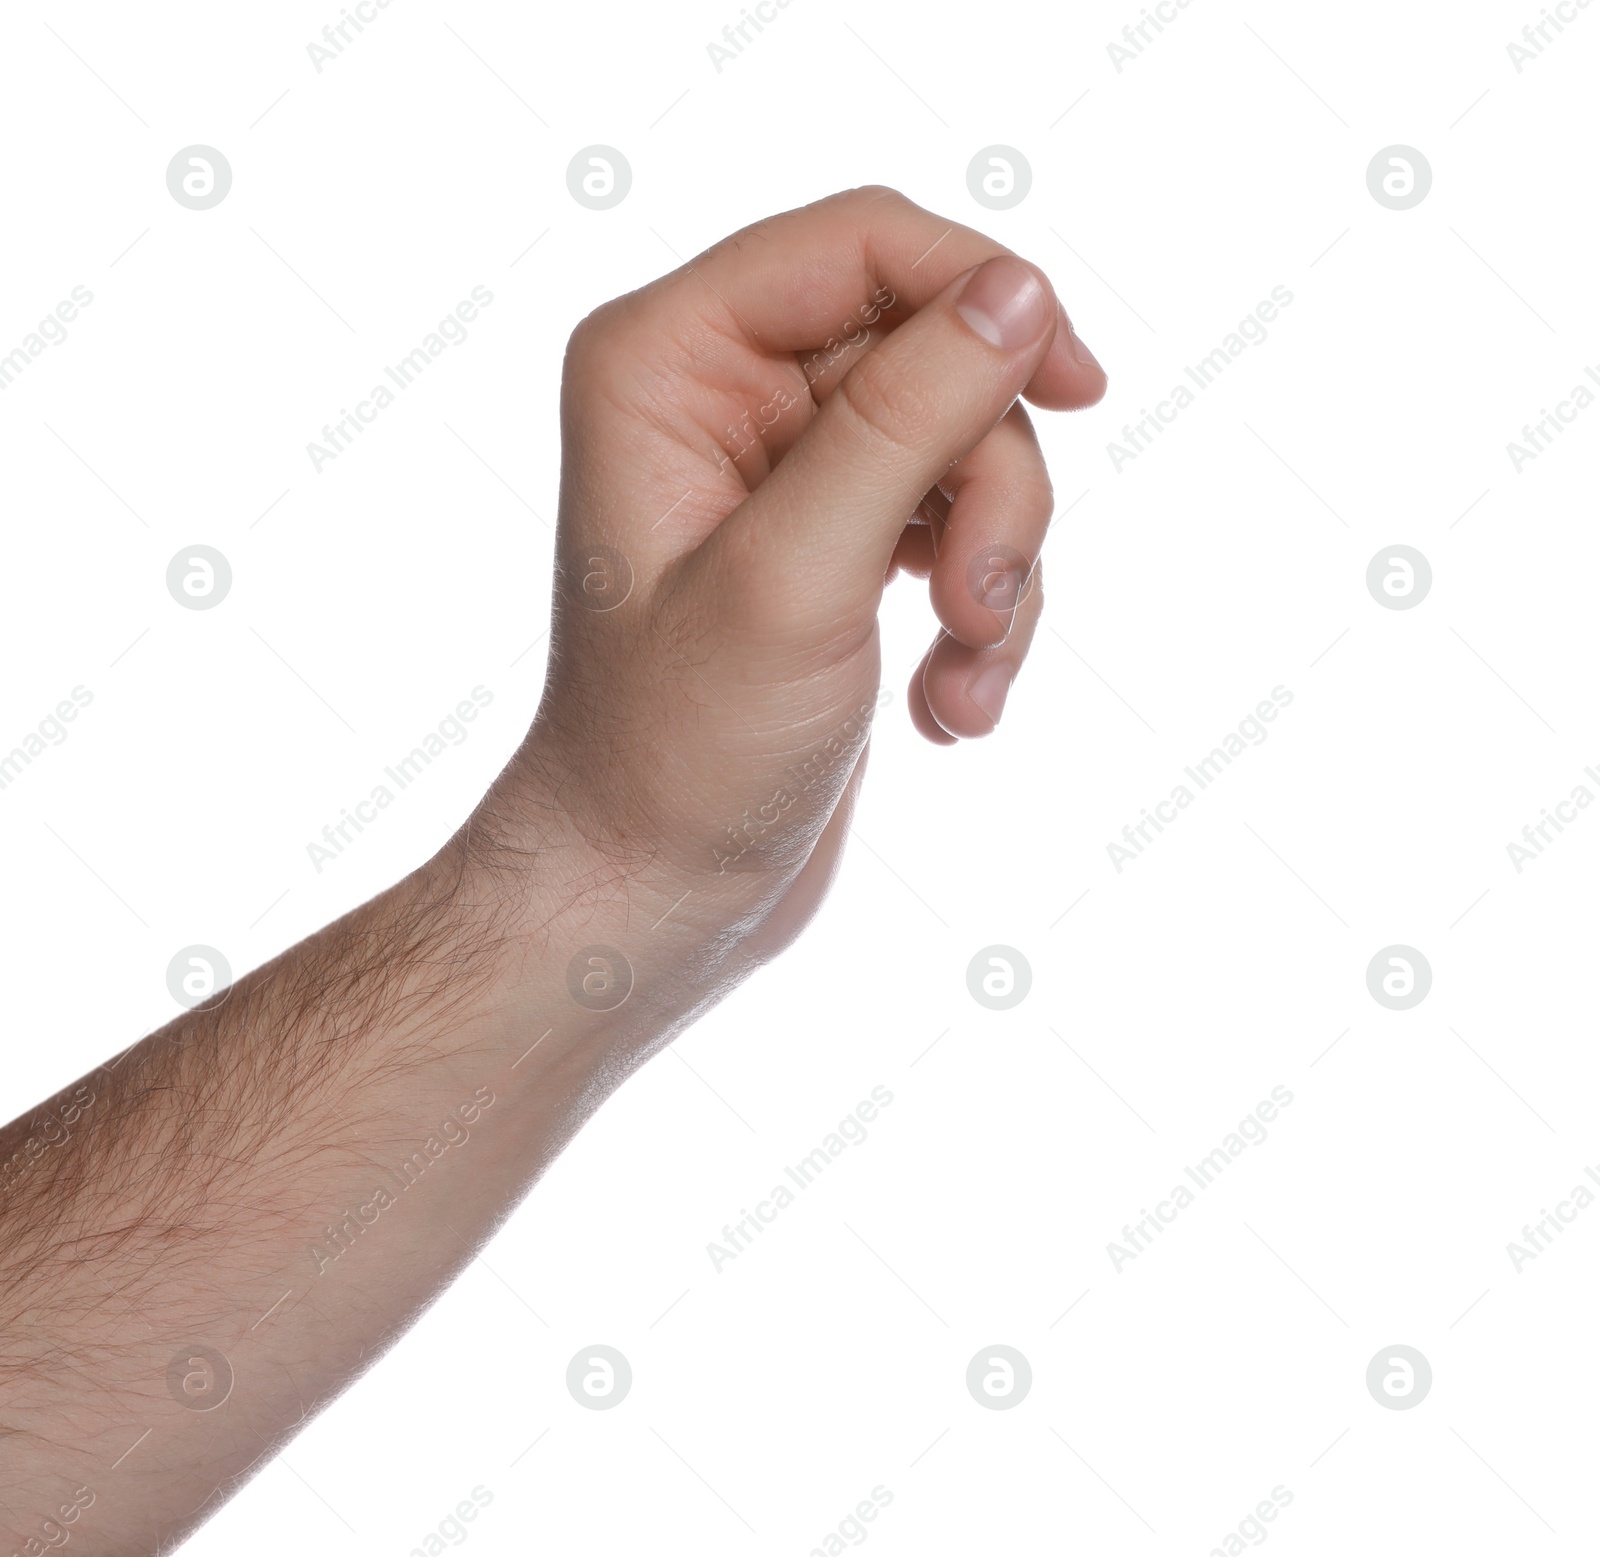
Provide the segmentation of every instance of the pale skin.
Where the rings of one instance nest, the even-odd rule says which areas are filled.
[[[600,308],[574,331],[565,363],[553,647],[545,692],[527,739],[461,831],[415,873],[0,1130],[0,1553],[42,1554],[67,1537],[83,1557],[129,1557],[174,1544],[388,1347],[465,1265],[594,1110],[629,1074],[798,934],[831,883],[861,780],[880,679],[877,607],[895,572],[926,578],[939,629],[907,692],[912,723],[936,744],[990,734],[1043,608],[1036,560],[1051,513],[1051,485],[1021,397],[1049,411],[1091,406],[1106,384],[1042,272],[984,236],[871,186],[754,224],[656,282]]]

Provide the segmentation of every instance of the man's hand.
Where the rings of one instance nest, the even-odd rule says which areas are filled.
[[[912,717],[936,741],[990,731],[1039,617],[1036,558],[1050,511],[1050,487],[1017,394],[1055,409],[1091,404],[1105,385],[1041,275],[983,237],[923,212],[890,191],[868,188],[762,223],[584,321],[572,339],[563,399],[564,464],[549,686],[528,739],[461,831],[415,873],[0,1130],[0,1551],[41,1551],[69,1537],[83,1557],[122,1557],[162,1548],[191,1528],[382,1352],[462,1268],[594,1109],[628,1074],[795,933],[827,887],[856,788],[878,689],[877,603],[895,568],[927,576],[943,630],[912,682]]]
[[[752,916],[764,926],[752,948],[767,955],[798,932],[830,880],[859,780],[879,683],[877,608],[896,569],[927,578],[941,630],[909,683],[909,708],[919,731],[937,743],[991,732],[1043,609],[1037,556],[1052,512],[1051,483],[1019,393],[1046,409],[1084,408],[1101,398],[1107,382],[1041,273],[987,237],[920,209],[890,188],[866,187],[755,224],[655,283],[604,306],[580,324],[569,346],[563,397],[564,456],[551,676],[526,757],[593,849],[659,884],[667,902],[689,890],[683,916],[717,935],[733,917]]]

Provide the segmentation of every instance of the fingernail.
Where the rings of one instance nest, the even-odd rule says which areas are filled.
[[[1050,301],[1037,277],[1021,262],[1009,256],[999,256],[981,264],[960,291],[955,307],[962,319],[989,344],[1003,350],[1015,350],[1039,338],[1047,321]]]
[[[968,696],[990,719],[994,724],[998,724],[1005,705],[1012,679],[1012,669],[1004,663],[996,663],[983,670],[968,689]]]
[[[1077,334],[1070,318],[1065,318],[1070,348],[1075,359],[1081,365],[1099,369],[1103,374],[1104,370],[1092,352]]]

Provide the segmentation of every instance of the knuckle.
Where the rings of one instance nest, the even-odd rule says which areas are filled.
[[[615,298],[600,305],[578,322],[569,335],[564,362],[564,372],[569,376],[580,375],[605,358],[608,352],[614,350],[623,327],[624,313],[624,298]]]
[[[986,501],[1004,509],[1029,527],[1046,525],[1055,511],[1055,493],[1053,482],[1041,455],[1031,449],[1022,454],[1009,450],[994,449],[992,460],[986,448],[983,468],[972,472],[974,484],[982,489]]]
[[[856,187],[851,193],[867,203],[889,203],[909,207],[911,203],[905,194],[892,186],[879,183],[872,183]]]
[[[870,183],[845,189],[826,197],[819,203],[847,207],[866,207],[885,201],[905,201],[906,197],[899,191],[891,186],[878,183]]]
[[[1023,599],[1035,617],[1042,611],[1045,602],[1044,585],[1044,564],[1042,557],[1036,560],[1024,586]]]
[[[894,364],[892,353],[870,350],[849,370],[836,391],[851,416],[874,441],[887,443],[897,450],[915,451],[924,447],[937,421],[936,408],[928,393],[920,387],[914,376]]]
[[[1035,466],[1022,481],[1019,507],[1036,522],[1047,525],[1054,513],[1055,507],[1055,495],[1054,486],[1048,470],[1041,462]]]

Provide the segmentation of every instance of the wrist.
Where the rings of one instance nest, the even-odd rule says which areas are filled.
[[[468,821],[429,867],[459,879],[469,900],[489,904],[507,948],[503,977],[506,996],[518,1013],[518,1025],[536,1039],[549,1028],[551,1047],[567,1048],[569,1040],[607,1065],[635,1063],[666,1042],[742,978],[751,965],[738,948],[754,917],[726,898],[735,884],[692,874],[643,837],[607,836],[586,817],[575,816],[544,748],[530,739],[494,783]]]

